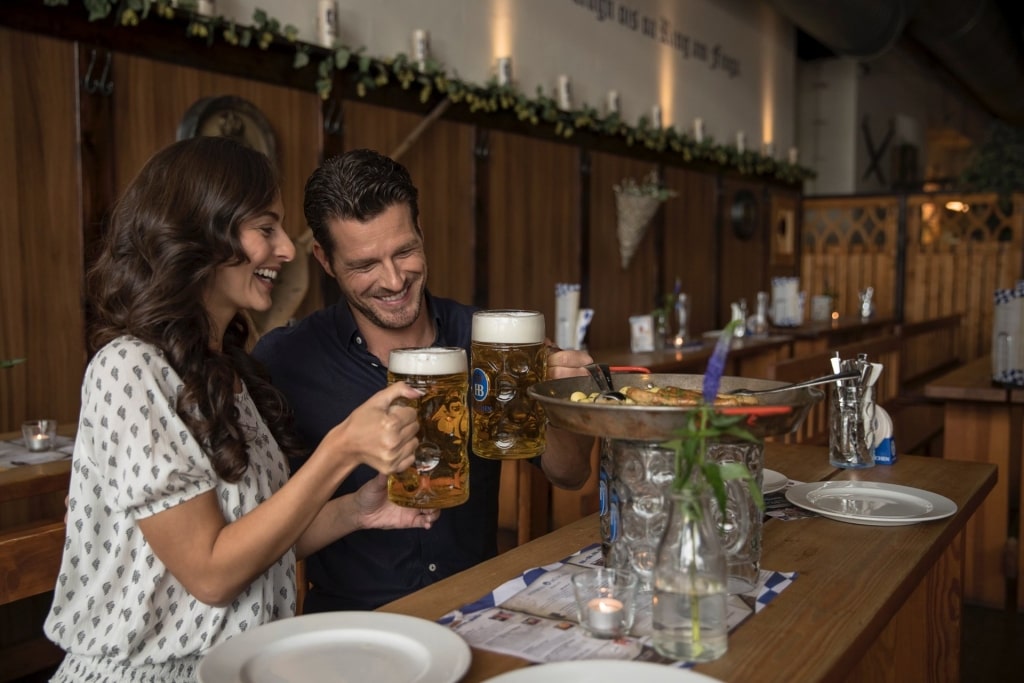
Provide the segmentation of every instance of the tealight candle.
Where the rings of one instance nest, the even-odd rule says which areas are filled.
[[[788,153],[788,160],[790,164],[797,164],[799,161],[799,152],[798,148],[794,146],[789,148]]]
[[[616,633],[621,629],[624,615],[622,602],[614,598],[594,598],[587,603],[587,625],[593,632],[611,634]]]
[[[738,131],[736,134],[736,148],[739,153],[743,153],[745,150],[745,131]]]
[[[216,11],[215,0],[198,0],[196,9],[198,14],[210,17],[214,16]]]
[[[654,105],[652,108],[652,127],[655,129],[662,129],[662,109],[660,105]]]
[[[53,446],[56,436],[56,421],[51,419],[26,420],[22,425],[22,435],[25,446],[29,451],[38,452],[50,450]]]
[[[694,119],[694,139],[697,144],[702,143],[704,138],[704,123],[702,119],[698,117]]]

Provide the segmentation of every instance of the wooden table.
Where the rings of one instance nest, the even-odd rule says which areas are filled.
[[[44,637],[41,631],[42,618],[48,611],[52,598],[50,592],[55,584],[64,540],[64,499],[67,494],[72,461],[68,458],[39,464],[0,469],[0,662],[0,681],[17,679],[58,663],[64,653]],[[57,431],[68,436],[74,436],[74,426]],[[20,434],[0,434],[3,440],[20,438]]]
[[[702,374],[713,351],[716,339],[710,338],[697,345],[692,345],[679,349],[668,349],[645,352],[631,352],[620,350],[595,350],[591,352],[597,361],[612,365],[645,367],[656,373],[685,373]],[[770,377],[768,370],[778,362],[792,357],[793,337],[781,333],[762,337],[747,336],[733,340],[727,362],[726,375],[760,378]]]
[[[998,469],[998,484],[968,527],[967,552],[964,593],[967,600],[1012,611],[1024,608],[1024,596],[1018,587],[1018,572],[1024,556],[1019,540],[1021,523],[1022,450],[1024,446],[1024,391],[993,384],[991,357],[986,355],[972,361],[926,385],[925,396],[944,401],[943,458],[993,463]]]
[[[718,661],[699,666],[697,670],[724,681],[949,681],[959,681],[962,566],[966,523],[996,482],[994,465],[902,456],[896,465],[857,471],[834,470],[828,463],[826,448],[767,444],[766,465],[796,480],[853,479],[912,485],[945,495],[957,503],[959,512],[945,520],[900,527],[861,526],[819,518],[783,522],[772,518],[764,526],[763,568],[798,572],[798,578],[763,611],[731,633],[728,653]],[[583,546],[600,540],[597,516],[590,516],[381,608],[390,611],[434,619],[485,594],[529,568],[560,560]],[[515,657],[474,649],[472,663],[462,683],[474,683],[529,663]]]

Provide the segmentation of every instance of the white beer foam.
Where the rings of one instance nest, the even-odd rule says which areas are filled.
[[[431,347],[427,348],[397,349],[390,352],[388,367],[389,371],[396,374],[425,376],[448,375],[467,372],[468,365],[465,350],[461,348],[447,347]]]
[[[544,342],[545,332],[545,320],[543,314],[537,311],[513,310],[493,310],[474,312],[472,324],[472,340],[479,342],[505,344],[531,344]]]

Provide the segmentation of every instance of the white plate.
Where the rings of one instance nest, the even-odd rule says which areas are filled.
[[[897,526],[941,519],[953,515],[957,510],[957,505],[947,497],[917,488],[884,483],[853,481],[830,481],[795,485],[787,490],[786,497],[793,504],[832,519],[859,524],[881,526]]]
[[[447,628],[428,620],[399,614],[352,611],[310,614],[269,623],[236,636],[212,648],[199,665],[198,674],[200,683],[305,683],[317,681],[341,681],[385,683],[453,683],[462,677],[470,663],[470,648],[462,638]]]
[[[785,488],[788,482],[788,478],[784,475],[776,471],[769,469],[764,469],[762,475],[762,494],[767,495],[781,490]]]
[[[668,665],[645,662],[613,660],[580,660],[535,665],[510,671],[489,679],[487,683],[567,683],[581,681],[588,683],[622,683],[626,681],[643,681],[643,683],[722,683],[717,679],[686,669],[676,668]]]

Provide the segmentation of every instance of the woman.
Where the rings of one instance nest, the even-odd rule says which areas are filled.
[[[114,209],[101,254],[88,277],[92,319],[89,344],[96,350],[83,381],[79,427],[74,453],[64,554],[45,633],[68,652],[53,681],[194,681],[197,663],[211,646],[259,624],[296,613],[294,560],[358,528],[429,527],[437,513],[400,508],[386,501],[384,474],[410,466],[417,441],[414,409],[390,406],[399,397],[414,398],[418,393],[403,383],[384,389],[329,433],[290,481],[285,456],[305,454],[288,431],[289,411],[244,348],[250,331],[241,311],[269,309],[274,280],[296,251],[281,225],[283,212],[275,171],[266,156],[223,138],[201,137],[173,144],[153,157],[129,186]],[[360,463],[383,473],[350,496],[329,500],[343,479]]]

